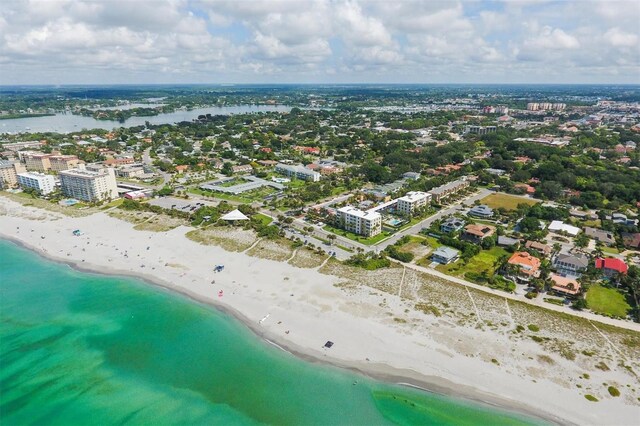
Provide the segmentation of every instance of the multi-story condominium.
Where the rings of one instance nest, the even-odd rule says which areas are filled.
[[[288,165],[279,163],[275,166],[275,172],[283,174],[289,177],[295,177],[299,179],[309,181],[316,182],[320,180],[321,174],[312,170],[308,169],[301,165]]]
[[[432,197],[429,193],[417,191],[411,191],[404,196],[397,199],[396,210],[402,214],[411,215],[418,209],[425,207],[430,201]]]
[[[433,189],[428,192],[432,195],[434,202],[439,203],[444,199],[450,195],[458,192],[466,188],[470,185],[470,182],[464,178],[445,184],[439,187]]]
[[[369,237],[379,234],[382,230],[382,217],[379,213],[371,211],[363,211],[351,206],[347,206],[337,210],[342,227],[348,231]]]
[[[19,173],[17,176],[18,184],[23,188],[33,188],[37,190],[41,195],[46,195],[54,191],[55,187],[55,181],[54,176],[41,173],[33,172],[26,172],[24,173]]]
[[[52,155],[43,153],[35,152],[30,152],[23,155],[24,162],[27,170],[31,171],[44,172],[51,170],[50,157]]]
[[[91,171],[81,168],[63,171],[59,173],[62,191],[66,196],[89,202],[100,201],[107,199],[114,199],[118,197],[117,187],[114,169],[110,168],[106,168],[100,171]]]
[[[491,133],[495,133],[497,131],[497,127],[495,126],[483,126],[473,125],[469,125],[465,127],[464,133],[469,133],[483,135]]]
[[[116,173],[118,177],[127,178],[132,178],[139,177],[145,174],[144,168],[142,166],[128,165],[116,169]]]
[[[19,142],[3,144],[2,148],[7,150],[16,152],[21,150],[28,149],[36,149],[41,147],[45,143],[38,141],[30,141],[26,142]]]
[[[27,171],[23,164],[17,161],[10,161],[0,160],[0,187],[7,187],[12,188],[17,186],[18,182],[17,177],[18,173],[23,173]]]
[[[73,155],[51,155],[49,159],[51,170],[58,172],[74,168],[80,163],[80,161],[77,156]]]

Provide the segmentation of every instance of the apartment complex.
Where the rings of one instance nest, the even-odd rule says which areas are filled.
[[[52,155],[38,152],[29,152],[22,155],[26,168],[29,171],[46,172],[51,170],[50,156]]]
[[[466,127],[465,125],[464,133],[468,133],[481,135],[485,135],[490,133],[494,133],[498,130],[496,126],[485,126],[471,125],[467,125]]]
[[[18,184],[23,188],[32,188],[37,190],[41,195],[46,195],[54,191],[55,187],[55,181],[54,176],[42,173],[32,172],[26,172],[24,173],[18,173],[17,178]]]
[[[553,110],[558,111],[562,111],[566,108],[566,104],[562,103],[551,103],[545,102],[541,103],[533,102],[527,104],[527,110],[532,111]]]
[[[378,235],[382,230],[382,217],[379,213],[371,211],[363,211],[352,206],[348,206],[338,209],[337,211],[340,222],[343,228],[351,232],[368,237]]]
[[[308,169],[301,165],[289,165],[278,163],[275,168],[275,171],[289,177],[295,177],[302,180],[315,182],[319,181],[321,176],[318,172]]]
[[[470,182],[464,178],[445,184],[439,187],[433,189],[429,191],[432,194],[434,202],[439,203],[450,195],[456,193],[465,189],[470,186]]]
[[[404,196],[397,199],[396,210],[402,214],[411,215],[418,209],[425,207],[429,204],[432,197],[430,193],[423,192],[417,191],[411,191]]]
[[[50,169],[53,171],[58,172],[71,169],[77,166],[80,162],[77,156],[73,155],[52,155],[49,157]]]
[[[118,195],[115,173],[112,168],[106,168],[100,171],[90,171],[83,168],[78,168],[60,172],[61,188],[64,195],[69,197],[78,199],[89,202],[100,201],[107,199],[116,199]]]
[[[18,183],[17,174],[26,172],[26,168],[20,162],[14,161],[10,161],[0,160],[0,187],[7,187],[11,188],[16,187]]]

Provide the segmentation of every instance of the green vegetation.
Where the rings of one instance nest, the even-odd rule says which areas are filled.
[[[617,290],[612,288],[608,288],[601,285],[592,285],[589,289],[586,295],[587,306],[593,311],[597,313],[615,317],[626,317],[631,309],[624,296]]]
[[[588,400],[592,402],[598,402],[598,399],[594,396],[590,394],[586,394],[585,397]]]
[[[613,386],[609,386],[608,389],[609,394],[614,397],[619,397],[621,393],[620,392],[617,388]]]
[[[537,325],[531,324],[530,323],[527,327],[530,331],[534,332],[538,332],[540,329]]]
[[[442,315],[439,309],[435,306],[431,304],[427,303],[417,303],[415,306],[416,309],[423,312],[423,313],[430,314],[435,315],[433,316],[439,317]]]
[[[374,245],[383,240],[391,235],[389,232],[384,231],[377,235],[370,237],[364,237],[342,229],[334,227],[330,225],[326,225],[322,228],[325,230],[363,244],[368,245]]]
[[[504,209],[508,211],[516,210],[520,204],[533,205],[537,203],[538,201],[510,195],[506,194],[491,194],[481,200],[480,199],[480,203],[488,206],[493,209]]]

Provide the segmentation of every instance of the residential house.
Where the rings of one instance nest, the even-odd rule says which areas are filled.
[[[595,265],[596,269],[601,269],[606,277],[613,277],[619,274],[626,274],[628,270],[628,267],[624,261],[620,259],[616,258],[597,258],[595,261]]]
[[[576,255],[560,253],[561,254],[556,255],[552,262],[553,267],[556,268],[557,272],[562,275],[565,276],[579,277],[584,270],[588,267],[589,259],[583,255]]]
[[[419,180],[421,176],[421,174],[416,172],[407,172],[402,175],[403,178],[413,180]]]
[[[507,247],[513,247],[519,244],[521,240],[514,238],[513,238],[506,236],[501,236],[498,236],[497,243],[498,246]]]
[[[470,209],[468,213],[469,216],[480,218],[491,218],[494,214],[493,210],[486,205],[477,205]]]
[[[443,232],[448,233],[457,232],[461,230],[465,225],[465,221],[459,218],[452,216],[447,219],[441,223],[440,230]]]
[[[575,297],[580,293],[581,287],[580,283],[573,277],[566,277],[553,273],[549,275],[553,284],[551,290],[555,293],[562,296],[569,297]]]
[[[625,215],[621,213],[613,213],[610,217],[606,217],[611,220],[612,220],[614,224],[619,225],[634,226],[638,224],[638,220],[636,219],[630,219]]]
[[[462,239],[469,241],[473,243],[479,243],[485,239],[495,234],[496,228],[492,226],[488,225],[480,224],[470,224],[465,226],[464,230],[461,236]]]
[[[590,227],[585,227],[584,231],[586,236],[590,238],[600,242],[608,246],[614,245],[616,242],[613,233],[606,231]]]
[[[253,171],[253,167],[249,164],[245,164],[241,165],[236,165],[232,166],[232,170],[234,174],[237,173],[252,173]]]
[[[541,261],[527,252],[515,252],[506,263],[509,265],[513,265],[517,267],[518,271],[512,278],[519,282],[527,282],[534,278],[540,277],[540,271]]]
[[[545,244],[539,242],[533,241],[527,241],[525,244],[525,248],[535,251],[542,255],[546,257],[546,256],[550,255],[552,251],[551,247]]]
[[[576,236],[580,232],[580,228],[570,225],[563,223],[562,221],[554,220],[549,224],[548,229],[553,232],[560,233],[565,233],[572,236]]]
[[[622,233],[621,236],[625,247],[636,249],[640,249],[640,233]]]
[[[316,155],[320,155],[320,148],[316,147],[296,146],[294,146],[294,150],[301,153],[305,154]]]
[[[459,257],[460,252],[457,250],[447,246],[440,246],[432,253],[431,257],[432,261],[442,264],[447,264],[456,261]]]

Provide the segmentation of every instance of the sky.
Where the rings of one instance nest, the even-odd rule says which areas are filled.
[[[640,84],[640,0],[494,0],[433,1],[421,0],[165,0],[2,0],[0,8],[0,85],[47,84],[276,83],[613,83]]]

